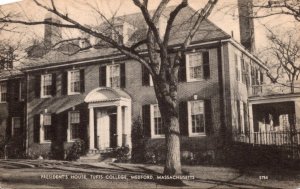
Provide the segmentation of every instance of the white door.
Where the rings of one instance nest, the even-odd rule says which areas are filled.
[[[110,120],[109,116],[106,110],[100,110],[98,111],[97,112],[97,140],[99,149],[104,149],[110,147],[110,137],[109,126]]]

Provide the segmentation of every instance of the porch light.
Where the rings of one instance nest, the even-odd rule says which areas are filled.
[[[198,95],[196,94],[194,94],[193,97],[194,100],[197,100],[198,99]]]

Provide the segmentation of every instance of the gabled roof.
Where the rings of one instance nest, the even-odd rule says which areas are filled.
[[[70,56],[59,51],[55,50],[49,52],[41,58],[28,59],[25,69],[39,67],[46,67],[51,65],[87,60],[91,60],[97,58],[112,56],[120,54],[119,51],[106,45],[104,45],[96,49],[95,48],[83,51]],[[175,46],[181,44],[185,39],[188,34],[189,29],[193,27],[193,25],[196,21],[195,12],[192,8],[186,7],[178,14],[174,22],[174,25],[171,31],[169,46]],[[232,37],[222,30],[206,18],[201,24],[199,28],[192,41],[192,44],[213,41],[224,39],[228,39]],[[146,24],[141,13],[132,14],[121,16],[114,19],[122,20],[136,27],[137,29],[129,40],[132,43],[137,40],[144,38],[146,34],[147,28]],[[166,8],[163,14],[167,17],[173,9],[174,10],[175,6],[173,6]],[[145,46],[141,48],[145,50]]]

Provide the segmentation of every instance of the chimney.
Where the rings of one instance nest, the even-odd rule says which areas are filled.
[[[253,14],[253,0],[238,0],[239,21],[240,31],[240,40],[242,45],[248,50],[253,53],[255,50],[254,22],[252,17],[251,19],[251,17]]]
[[[51,47],[62,39],[62,35],[61,28],[56,26],[52,25],[45,24],[44,39],[44,44],[47,49],[50,49]],[[49,22],[56,23],[61,23],[60,19],[56,17],[53,14],[47,13],[44,20]]]

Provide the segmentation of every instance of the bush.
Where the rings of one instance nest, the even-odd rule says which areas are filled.
[[[119,148],[115,149],[114,154],[115,152],[115,157],[117,158],[117,162],[120,162],[125,163],[129,161],[130,157],[130,150],[128,146],[124,146],[126,147],[117,147]]]
[[[75,141],[68,152],[67,151],[67,155],[66,160],[70,161],[74,161],[79,159],[80,157],[81,156],[85,154],[86,152],[85,142],[83,140],[79,139]]]

